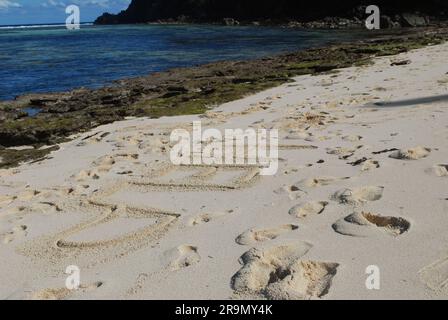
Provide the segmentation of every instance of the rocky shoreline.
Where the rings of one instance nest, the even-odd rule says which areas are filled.
[[[117,14],[105,13],[96,19],[95,24],[124,24],[147,23],[206,23],[230,25],[276,25],[292,27],[315,28],[355,28],[363,26],[367,17],[366,8],[370,5],[375,4],[379,8],[381,16],[381,28],[418,27],[438,24],[448,19],[448,5],[439,0],[415,1],[408,1],[405,5],[397,1],[383,0],[377,0],[374,4],[366,0],[349,0],[334,2],[329,2],[324,0],[306,1],[285,0],[275,1],[265,0],[261,1],[249,0],[208,0],[179,2],[175,0],[133,0],[127,9]]]
[[[304,21],[292,19],[265,19],[247,20],[228,17],[226,18],[214,20],[202,19],[197,19],[186,16],[180,16],[175,18],[161,19],[136,23],[137,24],[162,25],[179,25],[202,24],[233,26],[273,26],[287,28],[322,29],[364,29],[366,13],[362,13],[349,17],[326,17],[318,20]],[[381,15],[380,25],[381,29],[390,29],[420,27],[444,27],[448,26],[448,20],[433,16],[430,16],[416,12],[414,13],[409,12],[391,16],[387,15]],[[127,24],[127,21],[121,22],[115,19],[113,15],[106,13],[96,19],[94,24],[100,25]]]
[[[56,148],[56,144],[66,141],[73,134],[87,131],[98,126],[131,117],[156,117],[189,114],[199,114],[217,105],[237,99],[287,82],[293,77],[299,75],[332,72],[336,69],[357,65],[368,64],[373,56],[392,55],[428,45],[441,43],[448,40],[448,28],[425,28],[423,29],[401,29],[391,33],[377,33],[372,39],[308,50],[248,61],[225,61],[189,68],[180,68],[152,74],[147,76],[117,81],[114,85],[97,89],[82,88],[63,93],[33,94],[21,96],[12,101],[0,102],[0,168],[13,167],[24,161],[35,161],[43,158]],[[38,113],[32,116],[26,111],[31,108],[36,109]],[[21,148],[25,145],[30,147]]]

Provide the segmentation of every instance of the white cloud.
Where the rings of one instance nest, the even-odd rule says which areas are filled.
[[[64,2],[55,0],[48,0],[40,5],[43,7],[47,7],[45,8],[52,7],[66,7],[66,4]]]
[[[67,3],[64,2],[59,0],[47,0],[41,4],[41,6],[46,8],[57,7],[65,7],[69,5],[67,4],[74,4],[82,7],[83,6],[93,6],[106,8],[111,6],[114,5],[127,5],[132,1],[130,0],[72,0]],[[0,0],[0,8],[1,6],[1,2],[4,1],[8,2],[8,0]]]
[[[128,0],[72,0],[73,3],[82,6],[97,6],[105,8],[109,7],[112,5],[119,5],[128,4],[132,1]]]
[[[0,0],[0,10],[12,8],[15,8],[22,7],[19,3],[10,1],[8,0]]]

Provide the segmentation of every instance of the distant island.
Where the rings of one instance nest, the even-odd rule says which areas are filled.
[[[382,28],[425,26],[447,20],[448,14],[448,2],[444,0],[411,1],[385,0],[360,0],[330,1],[316,0],[312,1],[288,0],[194,0],[187,1],[174,0],[133,0],[128,8],[117,14],[105,13],[96,19],[95,24],[123,24],[146,23],[218,23],[227,25],[252,24],[274,25],[278,24],[301,27],[328,27],[333,28],[354,27],[362,25],[366,16],[365,9],[367,5],[375,4],[380,7],[382,16],[381,20]]]

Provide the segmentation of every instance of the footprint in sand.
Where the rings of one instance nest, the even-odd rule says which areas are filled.
[[[265,291],[265,295],[268,299],[275,300],[290,300],[307,299],[320,298],[328,294],[331,286],[333,277],[336,275],[339,264],[313,261],[298,261],[286,268],[285,272],[276,273],[273,277],[273,279],[267,287]]]
[[[419,275],[421,280],[431,289],[439,293],[442,292],[446,294],[448,291],[448,257],[445,257],[425,267],[419,271]]]
[[[293,300],[319,298],[327,294],[339,265],[336,263],[328,263],[309,261],[304,261],[298,260],[310,250],[311,244],[300,242],[280,246],[276,246],[265,249],[252,249],[244,254],[240,259],[240,263],[244,266],[232,277],[231,285],[237,294],[245,294],[261,298],[265,298],[275,300]]]
[[[427,171],[433,173],[437,176],[440,177],[447,177],[448,175],[448,164],[439,164],[441,165],[436,165],[431,169]]]
[[[187,245],[182,245],[178,247],[168,251],[164,253],[164,259],[168,261],[168,265],[171,270],[175,271],[192,266],[200,262],[201,258],[198,252],[198,248],[193,246]]]
[[[419,146],[414,148],[395,151],[389,156],[390,158],[402,160],[418,160],[424,158],[425,158],[430,154],[431,150],[431,149]]]
[[[363,147],[364,146],[359,146],[355,148],[345,148],[341,147],[331,148],[327,148],[327,154],[331,155],[335,155],[338,156],[339,159],[344,160],[345,160],[353,156],[357,150]]]
[[[190,219],[189,218],[188,225],[191,226],[195,226],[208,223],[216,219],[218,219],[230,214],[234,214],[234,210],[226,210],[228,211],[209,213],[202,213]]]
[[[362,166],[361,169],[362,173],[363,172],[371,171],[375,169],[380,168],[380,165],[378,161],[369,159],[370,160],[365,161]]]
[[[95,162],[94,163],[95,168],[96,172],[103,173],[107,173],[111,171],[117,163],[124,160],[125,161],[132,162],[135,164],[137,164],[136,160],[139,158],[139,154],[133,154],[124,153],[120,154],[117,154],[113,156],[106,156],[102,157]]]
[[[2,216],[15,216],[19,217],[23,215],[24,213],[28,213],[29,212],[29,208],[24,206],[14,206],[14,207],[6,209],[7,210],[3,211]]]
[[[76,181],[80,181],[78,182],[84,181],[88,179],[91,179],[96,180],[100,179],[100,176],[99,176],[97,171],[93,170],[82,170],[79,174],[75,176]]]
[[[57,189],[54,190],[54,193],[60,196],[64,196],[81,195],[86,193],[86,192],[90,187],[91,186],[86,184],[84,185],[80,184],[72,187],[64,187]]]
[[[302,180],[295,184],[291,187],[291,190],[302,190],[308,188],[315,188],[330,185],[341,181],[351,179],[348,177],[344,177],[340,178],[334,177],[315,177],[317,178],[313,178]]]
[[[3,207],[7,206],[13,202],[13,201],[17,199],[17,197],[16,196],[0,195],[0,206]]]
[[[109,172],[112,168],[115,163],[116,163],[115,159],[111,156],[106,156],[101,158],[95,162],[94,163],[95,166],[99,173],[100,172]]]
[[[92,170],[83,170],[73,177],[78,181],[84,181],[90,179],[96,180],[100,179],[100,174],[107,173],[111,171],[114,166],[119,160],[123,160],[132,161],[137,160],[139,156],[136,154],[132,154],[122,153],[124,154],[119,154],[112,156],[105,156],[100,158],[93,163],[94,169]],[[121,174],[129,173],[129,171],[126,171]]]
[[[243,245],[253,245],[257,243],[275,239],[281,235],[298,229],[298,225],[288,224],[284,225],[275,228],[265,229],[252,229],[245,232],[236,238],[236,243]]]
[[[439,80],[436,82],[440,85],[445,86],[443,85],[448,85],[448,78],[443,78]]]
[[[3,236],[2,243],[4,244],[8,244],[14,241],[15,239],[25,237],[27,236],[27,231],[28,227],[24,225],[20,225],[12,228],[11,231],[4,233]]]
[[[140,144],[139,145],[139,149],[144,150],[149,153],[158,154],[162,154],[167,153],[170,149],[171,145],[169,139],[165,138],[156,138],[145,141]]]
[[[92,144],[102,142],[104,138],[105,138],[110,135],[110,132],[97,132],[95,133],[90,135],[83,138],[82,138],[81,142],[76,145],[78,147],[87,146],[85,145]]]
[[[342,137],[342,140],[350,142],[357,142],[362,140],[363,138],[362,136],[356,135],[348,135],[350,136],[346,136]]]
[[[291,130],[287,136],[284,138],[287,140],[304,140],[309,142],[313,142],[314,141],[313,136],[313,134],[305,131],[301,131]]]
[[[409,230],[411,225],[409,221],[401,217],[383,216],[365,212],[354,213],[338,221],[332,226],[335,231],[343,235],[359,237],[377,236],[381,232],[382,232],[395,237],[401,235]]]
[[[343,189],[338,191],[332,196],[332,200],[339,202],[340,204],[344,204],[359,205],[368,202],[376,201],[381,199],[383,195],[384,187],[378,186],[368,186],[352,189]]]
[[[29,214],[27,213],[40,214],[47,215],[57,213],[62,211],[62,209],[56,204],[52,202],[47,202],[43,201],[41,202],[32,203],[28,206],[20,206],[12,208],[8,213],[11,214]]]
[[[78,290],[70,290],[66,288],[49,288],[38,291],[31,294],[30,300],[62,300],[67,298],[73,294],[86,293],[94,290],[99,288],[103,286],[103,282],[97,282],[87,285],[81,285]]]
[[[20,201],[29,201],[31,200],[38,195],[42,193],[41,192],[36,190],[27,190],[25,191],[24,191],[17,196],[17,200]]]
[[[119,160],[130,161],[134,161],[139,159],[139,154],[133,153],[119,153],[115,155],[114,154],[114,159]]]
[[[311,215],[318,215],[324,212],[325,209],[329,203],[324,201],[319,201],[321,202],[314,201],[316,202],[309,202],[304,204],[300,204],[295,206],[289,210],[289,214],[292,216],[299,218],[304,218]]]
[[[284,186],[280,188],[275,190],[274,189],[274,193],[280,195],[284,194],[288,195],[289,199],[292,200],[296,200],[300,198],[305,195],[307,193],[294,186]]]

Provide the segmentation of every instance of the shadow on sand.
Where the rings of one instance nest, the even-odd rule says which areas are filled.
[[[430,104],[435,102],[448,101],[448,94],[444,95],[443,95],[424,97],[404,100],[390,101],[391,102],[382,101],[371,104],[365,105],[368,107],[403,107],[416,105],[423,104]]]

